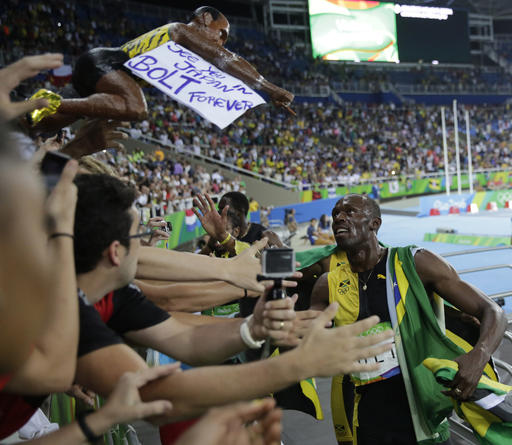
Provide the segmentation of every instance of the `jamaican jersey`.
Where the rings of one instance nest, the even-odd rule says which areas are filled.
[[[121,46],[121,50],[128,54],[129,58],[131,58],[156,48],[171,39],[171,31],[170,33],[171,24],[166,24],[150,31],[128,42]]]
[[[386,296],[386,261],[387,253],[370,272],[364,283],[357,273],[352,272],[345,252],[338,251],[331,256],[330,265],[330,271],[328,275],[329,295],[330,303],[334,301],[339,303],[339,309],[334,320],[336,325],[346,325],[373,315],[378,315],[381,322],[363,334],[363,336],[376,334],[383,331],[392,329]],[[361,360],[361,363],[368,363],[374,361],[381,364],[379,371],[355,373],[351,375],[353,382],[357,385],[364,385],[389,378],[400,373],[395,347],[393,349],[372,358]]]

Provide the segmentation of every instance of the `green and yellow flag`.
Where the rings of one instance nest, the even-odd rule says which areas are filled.
[[[461,402],[452,398],[452,402],[458,415],[468,422],[482,445],[512,445],[512,387],[482,376],[470,401]],[[458,371],[458,365],[455,361],[433,358],[427,358],[423,363],[426,368],[432,372],[439,384],[446,385],[452,381]]]

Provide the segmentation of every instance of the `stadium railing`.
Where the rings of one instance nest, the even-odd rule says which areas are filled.
[[[251,176],[265,182],[289,189],[296,189],[295,185],[276,180],[272,178],[262,175],[246,169],[240,168],[234,165],[223,162],[219,160],[193,151],[188,149],[184,149],[180,150],[176,149],[175,145],[171,143],[165,143],[155,138],[143,134],[140,139],[164,148],[172,152],[177,155],[184,155],[204,161],[211,164],[216,164],[221,167],[240,174]]]

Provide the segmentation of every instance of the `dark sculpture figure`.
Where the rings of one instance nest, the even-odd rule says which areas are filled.
[[[40,128],[48,131],[64,127],[82,117],[119,120],[124,121],[136,121],[144,119],[147,114],[147,106],[143,91],[135,79],[123,68],[123,64],[129,59],[153,49],[170,40],[187,48],[222,70],[246,83],[250,87],[267,93],[276,106],[282,107],[293,113],[289,106],[294,97],[291,93],[266,80],[249,62],[224,48],[229,35],[230,26],[226,17],[215,8],[204,6],[195,10],[189,23],[169,23],[140,36],[118,48],[95,48],[80,56],[74,69],[72,83],[81,98],[63,99],[53,92],[36,93],[35,97],[45,97],[52,103],[50,107],[31,113],[32,123]]]

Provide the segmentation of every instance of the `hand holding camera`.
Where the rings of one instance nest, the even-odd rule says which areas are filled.
[[[154,217],[149,219],[147,223],[147,227],[153,231],[150,240],[145,244],[148,246],[153,246],[160,241],[169,239],[172,228],[172,224],[166,221],[161,217]]]
[[[301,276],[300,272],[295,271],[296,264],[294,250],[289,248],[277,249],[263,249],[262,256],[262,274],[257,276],[259,281],[268,280],[274,283],[268,285],[265,292],[254,308],[252,332],[255,338],[268,338],[263,353],[262,357],[268,356],[270,349],[270,340],[279,345],[294,345],[298,342],[290,340],[290,334],[294,328],[294,321],[296,317],[294,306],[299,296],[287,297],[285,288],[294,287],[298,284],[294,281],[285,281],[285,278],[293,277],[297,278]]]

